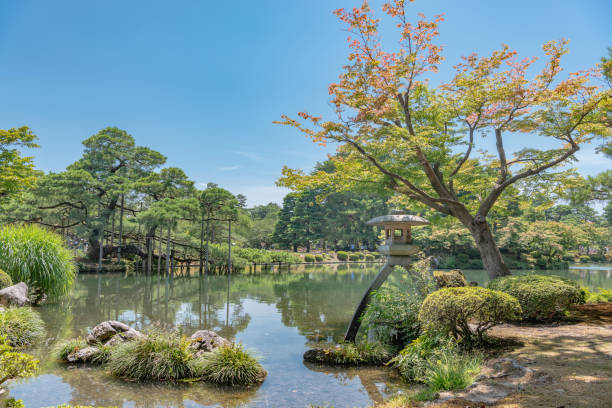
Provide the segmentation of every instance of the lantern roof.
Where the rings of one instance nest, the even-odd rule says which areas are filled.
[[[422,217],[414,215],[404,214],[399,214],[396,213],[392,214],[376,217],[366,222],[367,225],[390,225],[388,226],[399,225],[405,226],[409,225],[411,226],[426,225],[431,223]]]

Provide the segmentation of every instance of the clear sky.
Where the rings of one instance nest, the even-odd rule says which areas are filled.
[[[140,144],[156,149],[168,157],[168,165],[182,167],[190,178],[203,185],[210,181],[248,197],[250,205],[282,201],[284,192],[273,185],[283,165],[309,170],[317,160],[324,160],[327,152],[290,129],[271,124],[283,114],[292,114],[306,109],[313,113],[329,113],[327,86],[337,78],[346,56],[346,34],[331,10],[360,4],[360,0],[117,1],[0,0],[0,129],[28,125],[39,135],[41,148],[34,151],[37,167],[46,171],[60,171],[82,154],[81,141],[106,126],[117,126],[130,132]],[[537,0],[493,1],[419,0],[410,7],[427,15],[446,13],[440,36],[449,68],[470,52],[487,53],[504,42],[524,56],[541,55],[540,47],[543,42],[564,37],[571,39],[571,52],[564,65],[570,71],[593,66],[612,44],[612,0]],[[589,147],[578,153],[578,168],[585,174],[592,174],[610,167],[610,163]],[[510,150],[524,144],[526,139],[510,141]],[[370,1],[377,8],[381,1]]]

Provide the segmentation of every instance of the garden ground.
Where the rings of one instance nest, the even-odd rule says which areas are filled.
[[[456,399],[437,405],[442,408],[476,408],[493,406],[503,408],[529,408],[533,407],[572,408],[576,407],[603,408],[611,407],[612,401],[612,302],[580,306],[572,315],[572,321],[564,324],[546,325],[503,325],[490,330],[493,336],[521,341],[524,345],[506,353],[504,357],[515,359],[520,364],[532,369],[537,380],[527,384],[522,392],[513,393],[492,406]],[[390,403],[381,407],[398,408],[402,406]]]

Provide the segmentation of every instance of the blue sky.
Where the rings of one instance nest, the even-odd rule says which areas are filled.
[[[81,141],[106,126],[117,126],[130,132],[140,144],[156,149],[168,157],[168,165],[181,167],[197,183],[213,182],[248,197],[250,205],[282,200],[284,191],[273,186],[283,165],[309,170],[316,161],[325,159],[327,152],[294,131],[271,123],[283,114],[291,114],[306,109],[314,113],[329,113],[327,86],[337,78],[346,56],[346,33],[331,12],[335,8],[353,6],[361,1],[335,0],[137,1],[0,1],[0,129],[28,125],[39,135],[41,148],[34,151],[37,166],[46,171],[59,171],[79,157],[82,151]],[[410,7],[427,15],[445,13],[446,21],[442,24],[440,42],[444,45],[448,68],[473,51],[483,55],[505,42],[524,56],[539,55],[542,42],[563,37],[571,39],[571,52],[564,62],[569,72],[594,65],[612,42],[612,1],[466,1],[419,0]],[[592,174],[610,167],[610,161],[594,153],[593,146],[580,151],[578,167],[584,174]],[[508,142],[510,151],[532,142],[528,138],[518,136]],[[451,72],[442,70],[442,80]],[[376,8],[380,1],[370,2]]]

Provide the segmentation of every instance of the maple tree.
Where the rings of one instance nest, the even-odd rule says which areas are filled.
[[[444,60],[441,46],[435,43],[443,17],[439,15],[429,20],[421,13],[414,24],[408,17],[406,0],[394,0],[383,3],[382,11],[395,22],[399,31],[399,43],[392,52],[384,50],[379,30],[381,23],[366,1],[352,10],[339,9],[334,12],[348,28],[348,61],[338,81],[329,87],[334,115],[330,120],[301,111],[296,119],[284,115],[279,123],[297,128],[319,144],[337,143],[337,152],[332,158],[337,171],[333,173],[319,171],[309,175],[286,167],[277,184],[299,190],[333,186],[337,191],[360,185],[378,191],[382,188],[395,194],[399,203],[457,218],[470,232],[479,250],[484,265],[491,278],[509,274],[486,217],[508,197],[519,193],[521,181],[552,183],[567,175],[560,167],[570,161],[581,146],[597,137],[609,138],[611,131],[606,124],[606,112],[612,104],[610,89],[600,85],[601,66],[571,73],[562,79],[561,57],[568,52],[566,40],[547,42],[543,47],[546,58],[543,68],[534,75],[528,75],[537,58],[520,58],[506,45],[483,58],[471,53],[454,67],[455,73],[451,80],[434,87],[428,82]],[[503,143],[519,131],[558,143],[558,147],[547,149],[526,147],[509,155]],[[477,150],[476,138],[479,134],[493,136],[497,154]]]

